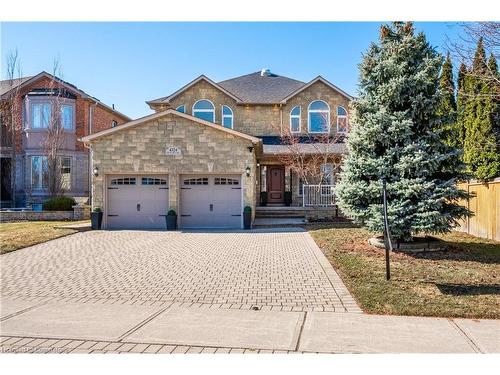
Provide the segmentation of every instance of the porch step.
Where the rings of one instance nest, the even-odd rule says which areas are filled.
[[[255,218],[253,225],[254,228],[262,228],[283,227],[298,227],[305,224],[305,218]]]

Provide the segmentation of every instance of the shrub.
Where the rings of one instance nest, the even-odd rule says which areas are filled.
[[[244,211],[242,212],[246,213],[250,213],[252,212],[252,208],[249,206],[245,206],[244,209]]]
[[[93,209],[93,212],[97,213],[101,213],[102,211],[103,210],[99,207],[97,207]]]
[[[63,196],[59,197],[51,198],[43,203],[43,210],[46,211],[72,211],[73,209],[72,207],[76,205],[76,201],[71,197],[67,197]]]
[[[169,216],[176,216],[176,211],[172,209],[170,209],[167,214]]]

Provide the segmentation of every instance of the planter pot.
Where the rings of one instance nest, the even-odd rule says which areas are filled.
[[[177,228],[177,215],[167,215],[166,218],[166,222],[167,230],[176,230]]]
[[[260,202],[261,206],[265,206],[267,205],[268,197],[268,193],[266,192],[261,192],[260,195]]]
[[[251,229],[252,212],[245,212],[243,213],[244,225],[244,229],[249,230],[247,229]]]
[[[286,206],[290,206],[292,202],[292,192],[288,191],[287,190],[284,194],[284,198],[285,204]]]
[[[100,230],[102,225],[103,213],[104,212],[91,212],[91,226],[92,230]]]

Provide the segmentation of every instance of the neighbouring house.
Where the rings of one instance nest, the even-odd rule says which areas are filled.
[[[31,207],[35,210],[40,210],[43,202],[49,197],[47,167],[48,139],[52,127],[57,124],[63,130],[58,138],[57,155],[60,165],[61,190],[64,195],[78,197],[88,197],[90,182],[90,151],[79,138],[128,122],[130,118],[108,106],[69,83],[46,72],[42,72],[36,75],[12,80],[0,81],[1,96],[0,109],[1,131],[1,207]]]
[[[242,210],[249,205],[258,216],[265,199],[269,208],[280,208],[287,203],[299,211],[306,206],[322,206],[331,214],[335,209],[331,188],[335,180],[336,166],[329,163],[317,167],[325,171],[320,184],[329,188],[305,199],[306,189],[304,182],[290,165],[285,165],[283,156],[290,152],[290,147],[283,142],[283,133],[293,134],[305,157],[318,151],[311,143],[322,141],[319,136],[337,140],[327,147],[339,162],[346,149],[343,139],[348,127],[348,108],[352,97],[322,77],[318,77],[307,83],[275,74],[264,68],[262,71],[230,79],[217,83],[202,75],[170,95],[146,102],[156,112],[117,127],[86,136],[81,139],[92,149],[94,170],[93,187],[93,206],[104,209],[104,228],[165,228],[165,215],[169,209],[177,210],[179,228],[242,228]]]

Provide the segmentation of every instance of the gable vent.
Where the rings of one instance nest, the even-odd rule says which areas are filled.
[[[260,74],[262,77],[267,76],[271,76],[271,72],[270,69],[265,68],[261,70],[261,74]]]

